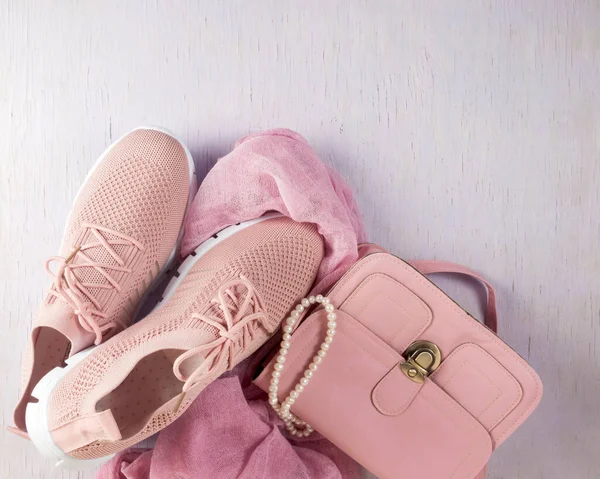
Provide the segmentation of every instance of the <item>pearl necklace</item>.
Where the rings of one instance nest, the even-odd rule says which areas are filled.
[[[336,327],[336,318],[335,309],[329,298],[318,295],[302,299],[286,320],[283,327],[283,335],[280,349],[272,372],[269,390],[269,402],[274,410],[283,421],[288,431],[294,436],[305,437],[309,436],[314,430],[311,426],[297,417],[289,410],[307,385],[328,351],[332,342]],[[327,313],[328,327],[326,336],[317,354],[304,372],[303,376],[285,400],[280,405],[278,398],[278,388],[285,361],[291,345],[290,341],[295,324],[306,308],[315,303],[323,304]]]

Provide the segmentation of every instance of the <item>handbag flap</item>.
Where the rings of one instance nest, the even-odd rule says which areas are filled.
[[[408,380],[399,367],[393,367],[379,382],[372,391],[372,401],[375,408],[382,414],[389,416],[396,416],[404,412],[410,405],[423,385],[416,382]]]

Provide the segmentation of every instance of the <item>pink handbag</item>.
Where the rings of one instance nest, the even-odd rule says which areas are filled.
[[[542,385],[538,376],[524,360],[494,334],[496,327],[495,295],[491,286],[475,273],[461,266],[444,262],[414,262],[409,264],[373,245],[362,245],[361,252],[364,256],[346,273],[327,295],[336,308],[337,329],[329,350],[308,384],[290,410],[379,478],[472,479],[482,472],[491,454],[535,409],[542,397]],[[279,381],[280,400],[288,395],[318,350],[327,329],[326,313],[322,306],[310,313],[293,333],[284,369]],[[473,318],[423,275],[438,272],[451,272],[469,275],[484,283],[488,292],[486,327]],[[274,363],[273,359],[254,382],[267,392]]]

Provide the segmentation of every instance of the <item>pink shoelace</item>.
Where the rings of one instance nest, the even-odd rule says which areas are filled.
[[[117,245],[136,246],[141,252],[145,248],[134,239],[107,228],[87,223],[82,223],[82,228],[88,229],[98,241],[78,246],[68,257],[55,256],[48,259],[45,264],[45,268],[49,275],[54,278],[54,288],[50,290],[50,294],[67,302],[73,309],[82,327],[87,331],[96,335],[94,344],[98,345],[102,342],[103,332],[119,326],[124,327],[126,326],[113,320],[101,324],[108,316],[102,311],[99,303],[90,292],[89,288],[108,289],[114,289],[121,293],[121,286],[108,271],[131,273],[131,269],[125,267],[125,262],[116,252],[113,247]],[[105,278],[108,284],[90,283],[81,282],[75,274],[75,269],[93,268]],[[95,261],[83,252],[87,250],[100,247],[105,249],[117,264],[109,264]],[[50,267],[53,262],[57,262],[59,267],[55,274]],[[76,257],[84,260],[75,264],[71,262]],[[111,235],[117,239],[106,239],[103,233]]]
[[[234,366],[235,342],[241,331],[244,342],[242,348],[246,346],[246,332],[251,341],[255,336],[252,328],[248,327],[253,321],[267,328],[267,315],[260,298],[253,286],[242,274],[239,279],[234,279],[221,285],[211,303],[218,305],[218,309],[223,313],[225,324],[222,323],[223,319],[216,315],[211,316],[204,314],[193,314],[191,318],[204,322],[218,330],[219,337],[212,342],[193,348],[179,356],[174,363],[173,370],[176,377],[183,382],[182,395],[176,409],[178,409],[184,394],[193,386],[204,379],[210,372],[213,366],[219,363],[224,354],[228,354],[228,371]],[[206,351],[211,351],[188,378],[181,371],[181,364],[191,357],[201,355]],[[246,292],[242,301],[240,292],[235,289],[240,287],[246,288]],[[253,312],[247,313],[250,308]]]

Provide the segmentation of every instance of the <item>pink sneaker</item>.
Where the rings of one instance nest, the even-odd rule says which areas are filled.
[[[285,217],[268,216],[228,228],[203,244],[185,260],[166,289],[164,298],[150,315],[97,348],[81,352],[68,360],[65,368],[56,367],[40,382],[32,394],[40,401],[27,407],[27,425],[32,441],[43,454],[68,466],[77,467],[103,462],[115,453],[137,443],[161,430],[182,414],[208,384],[257,350],[276,330],[290,309],[311,289],[324,253],[323,241],[314,225],[295,222]]]
[[[173,261],[183,232],[182,227],[187,209],[194,195],[197,182],[192,158],[187,148],[170,134],[155,128],[139,128],[126,135],[112,145],[97,161],[78,193],[67,221],[59,256],[49,258],[45,267],[54,282],[36,316],[23,359],[21,397],[13,415],[17,429],[9,429],[27,438],[26,409],[32,400],[31,393],[45,375],[57,367],[61,367],[77,353],[93,344],[98,344],[127,327],[133,320],[148,291],[161,280],[161,276]]]

